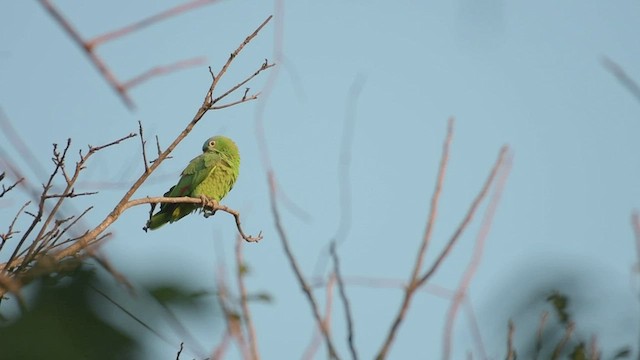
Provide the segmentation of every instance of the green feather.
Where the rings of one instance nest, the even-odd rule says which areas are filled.
[[[202,147],[203,153],[192,160],[182,172],[181,177],[177,184],[168,190],[163,196],[167,197],[199,197],[204,196],[219,201],[231,190],[237,178],[239,172],[240,158],[237,146],[231,139],[223,136],[214,136],[206,141]],[[146,228],[152,230],[156,229],[165,224],[174,222],[189,214],[199,207],[194,204],[177,204],[163,203],[160,207],[160,211],[151,217],[147,224]]]

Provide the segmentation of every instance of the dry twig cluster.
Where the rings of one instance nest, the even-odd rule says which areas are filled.
[[[80,150],[78,159],[73,166],[69,166],[71,150],[71,139],[62,147],[54,143],[52,160],[54,168],[40,192],[26,183],[17,166],[5,158],[3,162],[14,182],[8,185],[3,184],[1,197],[19,186],[24,186],[36,204],[34,210],[31,201],[25,203],[16,214],[5,233],[0,234],[0,251],[11,248],[11,254],[6,262],[0,265],[0,293],[10,292],[21,298],[20,289],[36,277],[49,273],[62,271],[66,265],[87,257],[95,256],[95,248],[111,234],[107,230],[128,209],[136,205],[175,202],[200,204],[208,215],[220,210],[233,215],[240,235],[246,241],[255,242],[261,239],[263,235],[252,236],[245,234],[240,225],[240,215],[237,211],[207,199],[152,197],[132,199],[133,195],[190,132],[207,112],[233,106],[257,99],[260,92],[251,93],[248,87],[238,99],[221,103],[261,73],[276,65],[264,60],[253,73],[237,84],[223,91],[218,91],[218,83],[245,46],[251,42],[273,17],[269,16],[234,50],[220,70],[216,74],[209,68],[212,81],[201,105],[193,118],[163,152],[157,140],[157,159],[148,161],[143,130],[140,123],[138,133],[131,133],[105,145],[89,147],[85,154]],[[63,208],[72,198],[92,195],[96,192],[76,192],[75,187],[82,172],[87,168],[90,158],[97,152],[115,145],[140,135],[144,168],[142,173],[104,219],[96,226],[82,228],[79,223],[92,207],[71,216],[63,215]],[[25,230],[18,230],[15,225],[22,216],[31,216],[32,219]],[[53,187],[62,181],[62,191],[53,192]],[[98,263],[107,264],[102,258]],[[46,6],[49,1],[41,1]],[[0,181],[5,180],[5,172]],[[17,242],[12,241],[19,235]]]

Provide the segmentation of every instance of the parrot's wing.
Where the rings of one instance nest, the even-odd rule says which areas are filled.
[[[180,180],[169,192],[171,197],[188,196],[201,182],[205,180],[214,169],[219,158],[218,154],[203,154],[191,160],[187,167],[182,171]]]

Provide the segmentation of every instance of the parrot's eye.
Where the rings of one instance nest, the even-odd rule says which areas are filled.
[[[209,144],[209,146],[213,147],[214,145],[215,147],[215,141],[210,141]]]

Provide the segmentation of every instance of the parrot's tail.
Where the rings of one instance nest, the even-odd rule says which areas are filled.
[[[154,230],[160,227],[170,221],[170,217],[169,214],[163,212],[159,212],[151,217],[149,221],[147,223],[144,229],[145,231],[148,230]]]

